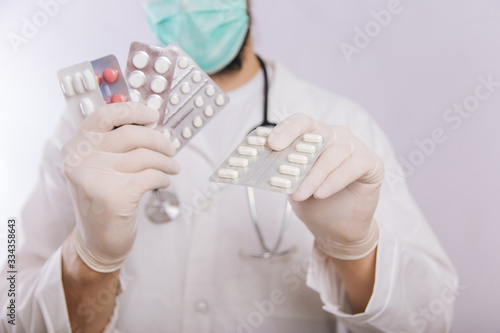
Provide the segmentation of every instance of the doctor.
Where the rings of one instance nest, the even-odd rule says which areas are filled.
[[[21,217],[21,241],[17,331],[22,332],[281,332],[335,332],[337,319],[353,332],[449,332],[452,319],[453,296],[457,286],[456,272],[407,190],[403,180],[391,188],[384,183],[384,172],[397,173],[398,165],[388,140],[366,112],[353,102],[299,80],[277,62],[265,61],[264,68],[253,51],[247,3],[243,0],[226,1],[147,1],[144,6],[152,29],[162,43],[177,42],[228,93],[232,103],[173,159],[174,145],[160,133],[142,125],[156,122],[157,112],[142,105],[127,103],[106,105],[88,117],[80,128],[73,128],[65,116],[46,147],[40,179]],[[269,110],[270,121],[278,123],[267,140],[272,148],[280,151],[303,133],[320,133],[329,138],[329,144],[297,191],[291,197],[260,191],[255,196],[260,228],[268,244],[278,238],[288,198],[293,206],[292,218],[279,249],[291,249],[287,254],[259,260],[249,254],[260,246],[251,219],[245,188],[209,183],[207,179],[223,159],[250,130],[263,122],[263,110]],[[143,212],[153,189],[167,187],[180,198],[182,214],[175,221],[154,225]],[[92,149],[83,155],[74,153],[81,142],[92,142]],[[447,295],[438,311],[432,304]],[[13,330],[2,317],[2,331]],[[2,296],[7,285],[1,281]]]

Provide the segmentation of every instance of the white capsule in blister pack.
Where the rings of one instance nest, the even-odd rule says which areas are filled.
[[[163,129],[164,134],[172,140],[178,152],[184,146],[216,115],[227,105],[229,101],[228,97],[218,85],[177,45],[172,43],[167,46],[165,50],[170,50],[176,52],[178,56],[175,66],[175,71],[166,112]]]
[[[164,121],[165,111],[167,107],[170,92],[175,69],[175,64],[177,60],[177,54],[175,51],[138,42],[133,42],[130,47],[126,71],[127,82],[130,88],[130,93],[131,101],[143,103],[159,112],[160,116],[156,128],[161,128]]]
[[[281,151],[274,151],[267,144],[267,137],[272,129],[268,127],[260,127],[250,133],[211,176],[210,181],[239,185],[290,194],[295,192],[326,146],[328,140],[323,135],[314,133],[306,134],[298,138],[288,147]]]
[[[129,100],[129,95],[127,86],[124,79],[116,57],[112,55],[107,56],[90,62],[85,62],[68,67],[60,70],[57,75],[64,95],[66,99],[71,118],[75,126],[79,126],[83,120],[100,106],[110,103],[124,102]]]

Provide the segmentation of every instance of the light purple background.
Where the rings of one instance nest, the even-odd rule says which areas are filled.
[[[500,229],[498,209],[500,205],[499,187],[500,89],[455,130],[443,120],[443,113],[455,103],[462,103],[466,97],[473,94],[479,77],[491,75],[500,82],[500,2],[492,0],[401,0],[402,11],[363,49],[348,62],[339,49],[340,42],[353,43],[356,27],[362,28],[373,19],[370,13],[386,8],[390,1],[254,0],[254,32],[256,48],[263,56],[279,59],[300,77],[354,99],[369,111],[389,136],[398,155],[406,159],[418,148],[414,141],[429,138],[434,129],[442,128],[448,137],[408,178],[411,190],[459,271],[463,290],[457,301],[454,332],[500,332],[498,301],[500,297]],[[111,53],[118,56],[123,66],[131,41],[155,42],[145,22],[139,1],[107,0],[69,0],[38,34],[16,55],[7,38],[7,32],[20,32],[23,17],[31,18],[40,8],[37,1],[3,1],[0,5],[0,108],[1,112],[0,173],[0,216],[4,233],[6,217],[18,216],[22,204],[36,180],[42,147],[64,107],[64,102],[55,74],[58,69],[86,60],[92,60]],[[0,253],[4,256],[3,242]]]

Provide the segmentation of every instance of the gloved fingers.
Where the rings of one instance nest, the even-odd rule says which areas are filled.
[[[352,135],[350,131],[345,127],[332,126],[324,123],[317,123],[317,132],[329,138],[329,142],[325,149],[309,172],[296,192],[291,195],[291,200],[299,202],[308,199],[322,184],[328,175],[341,165],[345,161],[352,156],[355,150],[362,151],[359,147],[355,148],[358,142]]]
[[[325,199],[342,190],[352,183],[356,181],[364,182],[368,184],[381,184],[381,180],[383,180],[383,171],[380,177],[379,163],[380,159],[366,154],[359,154],[352,156],[343,162],[340,166],[327,176],[327,177],[320,187],[315,191],[314,196],[317,199]],[[378,177],[374,177],[377,173]]]
[[[173,156],[176,151],[171,140],[167,139],[163,134],[156,130],[142,126],[132,125],[125,125],[110,132],[104,134],[104,139],[100,146],[100,149],[107,152],[122,153],[131,151],[140,148],[144,148],[156,151],[167,156]]]
[[[114,103],[103,106],[87,117],[82,125],[82,129],[84,130],[96,132],[107,132],[111,131],[116,127],[133,124],[142,125],[152,124],[157,121],[159,117],[159,113],[143,104],[139,103],[126,102],[124,103]]]
[[[154,169],[169,174],[174,175],[180,173],[180,165],[172,158],[152,150],[140,148],[122,154],[118,154],[115,161],[114,170],[123,173],[136,173],[148,169]]]
[[[268,137],[268,144],[271,149],[279,151],[284,149],[290,145],[296,138],[303,134],[315,132],[318,122],[315,120],[304,114],[293,114],[278,124],[273,130]]]
[[[134,174],[133,194],[134,193],[141,195],[151,190],[166,188],[170,185],[170,180],[169,175],[161,171],[154,169],[147,169],[142,171],[141,171]]]
[[[322,153],[301,184],[297,190],[290,196],[292,200],[298,202],[306,200],[317,191],[324,182],[327,176],[340,166],[341,164],[352,156],[352,145],[348,144],[334,144],[328,148]]]

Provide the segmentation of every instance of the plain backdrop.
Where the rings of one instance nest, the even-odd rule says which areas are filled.
[[[449,108],[473,95],[480,76],[500,81],[500,0],[401,0],[399,14],[392,16],[389,23],[377,30],[372,12],[386,9],[392,1],[272,0],[253,0],[254,37],[256,49],[263,56],[280,60],[299,77],[356,100],[368,110],[389,136],[399,157],[403,159],[416,158],[419,148],[416,142],[430,138],[435,129],[442,129],[448,139],[424,157],[407,177],[411,191],[458,269],[460,276],[461,294],[457,298],[454,332],[500,332],[499,312],[497,302],[500,297],[500,244],[499,197],[500,90],[479,105],[478,109],[454,128],[443,118]],[[154,43],[154,37],[149,31],[138,0],[66,0],[57,13],[16,53],[8,38],[9,33],[20,34],[24,18],[31,21],[42,8],[36,0],[10,1],[3,0],[0,5],[0,136],[0,217],[3,234],[8,217],[19,217],[20,209],[36,180],[43,146],[65,105],[56,77],[56,70],[82,61],[95,59],[108,54],[117,54],[123,68],[130,43],[135,40]],[[339,46],[344,43],[353,45],[358,28],[364,30],[367,24],[372,28],[370,42],[347,60]],[[5,242],[0,245],[0,257],[5,255]]]

